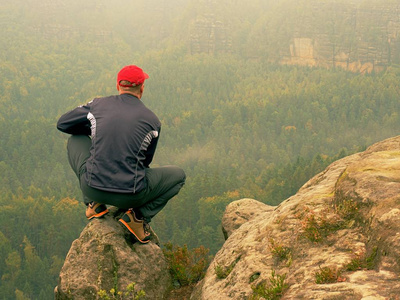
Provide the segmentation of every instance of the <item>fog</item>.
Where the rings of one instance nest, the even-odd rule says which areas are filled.
[[[116,94],[116,74],[123,65],[134,64],[141,66],[149,75],[142,100],[162,121],[162,130],[153,166],[172,164],[182,167],[187,175],[187,184],[154,220],[153,227],[162,241],[195,248],[204,245],[214,254],[224,242],[219,223],[226,204],[239,198],[252,198],[271,205],[277,205],[295,193],[305,182],[339,158],[360,151],[373,143],[399,134],[400,122],[400,78],[400,2],[387,0],[331,1],[310,0],[248,1],[149,0],[143,1],[102,0],[14,0],[0,0],[0,257],[0,299],[14,299],[15,293],[33,299],[51,299],[59,270],[72,241],[77,238],[86,223],[79,185],[68,163],[66,152],[67,135],[57,131],[56,123],[61,114],[96,97]]]

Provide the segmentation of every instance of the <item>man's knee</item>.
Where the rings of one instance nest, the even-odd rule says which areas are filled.
[[[172,171],[174,175],[173,175],[176,179],[178,183],[182,183],[182,185],[184,184],[186,179],[186,175],[183,169],[177,166],[168,166],[174,171]]]

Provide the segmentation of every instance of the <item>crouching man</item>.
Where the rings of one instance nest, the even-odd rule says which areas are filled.
[[[118,95],[97,98],[62,115],[58,121],[57,127],[60,131],[71,134],[67,147],[69,162],[79,181],[86,207],[86,216],[89,220],[93,218],[98,218],[108,213],[107,205],[115,206],[125,211],[119,222],[131,232],[136,240],[142,243],[148,243],[150,234],[146,228],[151,219],[166,205],[168,201],[178,193],[184,184],[186,176],[183,170],[176,166],[167,166],[155,168],[150,168],[160,134],[161,124],[157,116],[141,102],[144,89],[144,83],[149,77],[140,67],[129,65],[121,69],[117,76],[117,85]]]

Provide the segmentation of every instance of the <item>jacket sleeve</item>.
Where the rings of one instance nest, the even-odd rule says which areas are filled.
[[[154,156],[156,149],[158,141],[160,135],[161,127],[159,127],[157,137],[153,138],[147,149],[146,153],[146,157],[144,161],[143,160],[143,164],[145,168],[149,168]]]
[[[90,110],[90,108],[87,104],[83,106],[80,106],[66,113],[60,117],[57,123],[57,129],[61,131],[69,134],[80,135],[90,135],[91,133],[90,122],[87,117]]]

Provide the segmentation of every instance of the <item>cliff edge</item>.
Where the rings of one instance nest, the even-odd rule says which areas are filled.
[[[238,200],[228,205],[223,220],[223,230],[227,239],[209,267],[205,277],[192,294],[191,299],[278,299],[273,297],[284,299],[399,299],[400,287],[400,135],[373,145],[363,152],[346,157],[331,164],[328,168],[311,179],[294,195],[275,207],[268,206],[251,199]]]

